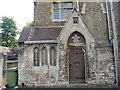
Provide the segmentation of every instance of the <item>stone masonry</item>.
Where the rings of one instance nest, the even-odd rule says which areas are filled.
[[[54,86],[65,85],[70,85],[69,80],[69,69],[68,48],[68,40],[71,34],[75,32],[82,34],[85,39],[84,57],[85,65],[85,75],[86,73],[85,79],[85,83],[81,83],[83,84],[92,85],[90,84],[97,85],[114,85],[116,80],[115,73],[115,67],[113,51],[113,45],[111,41],[110,39],[109,41],[108,27],[107,22],[106,13],[103,13],[102,8],[106,9],[105,8],[105,3],[103,3],[103,7],[101,8],[100,4],[102,3],[98,2],[84,2],[80,3],[80,10],[83,10],[82,9],[82,4],[86,3],[85,12],[84,14],[81,14],[81,11],[77,12],[76,8],[76,4],[74,1],[73,6],[74,6],[72,14],[66,21],[62,21],[56,22],[53,21],[51,16],[52,12],[52,2],[38,2],[34,3],[34,26],[30,33],[29,38],[32,38],[34,32],[32,32],[34,28],[41,28],[58,27],[62,27],[61,31],[54,42],[50,42],[50,40],[44,40],[31,41],[28,39],[24,41],[24,46],[21,47],[19,52],[18,69],[18,73],[19,79],[17,84],[22,85],[23,82],[26,86],[33,87],[45,86],[49,86],[56,85]],[[33,51],[35,47],[39,47],[40,53],[43,51],[41,51],[42,47],[46,47],[47,51],[47,56],[48,64],[50,61],[50,47],[51,47],[54,46],[56,50],[56,66],[52,66],[49,64],[45,66],[41,66],[41,59],[42,57],[40,55],[40,66],[36,67],[33,66],[33,61],[34,55]],[[73,21],[73,17],[78,17],[78,23],[74,24]]]

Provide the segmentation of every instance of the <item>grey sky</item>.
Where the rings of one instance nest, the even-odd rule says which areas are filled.
[[[16,21],[18,29],[21,29],[25,26],[26,22],[30,22],[33,21],[34,7],[33,0],[0,0],[0,18],[1,20],[2,16],[7,16],[12,18]]]

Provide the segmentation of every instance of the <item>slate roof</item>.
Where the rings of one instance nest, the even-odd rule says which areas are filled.
[[[22,31],[18,40],[18,43],[24,43],[24,41],[26,41],[29,35],[31,29],[27,27],[24,27]]]
[[[36,28],[32,29],[28,38],[27,41],[34,41],[47,40],[57,40],[57,38],[59,35],[61,31],[62,27],[51,27],[47,28]]]
[[[26,41],[34,41],[49,40],[57,40],[57,38],[59,35],[62,29],[62,27],[46,27],[42,28],[44,27],[40,28],[33,28],[31,29],[27,27],[24,27],[19,38],[18,43],[21,44],[19,43],[24,43]]]

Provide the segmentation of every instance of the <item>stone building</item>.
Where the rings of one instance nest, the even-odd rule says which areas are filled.
[[[113,29],[114,29],[111,24],[113,24],[112,20],[110,19],[111,15],[110,3],[100,2],[78,2],[74,0],[49,0],[49,2],[40,2],[40,0],[36,0],[34,3],[34,25],[32,29],[25,27],[22,32],[18,41],[20,46],[19,54],[18,59],[18,75],[19,77],[18,84],[22,86],[23,82],[26,86],[35,86],[68,85],[76,84],[81,85],[91,85],[89,84],[98,85],[114,85],[118,83],[117,66],[116,61],[117,63],[117,56],[115,52],[117,52],[115,48],[114,50],[112,46],[116,47],[112,41],[114,40]]]
[[[7,53],[10,52],[9,48],[1,46],[0,47],[0,88],[6,84],[6,75],[5,71],[7,68]]]

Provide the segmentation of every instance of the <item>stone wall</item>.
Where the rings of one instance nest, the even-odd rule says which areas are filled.
[[[49,53],[49,47],[53,44],[41,44],[25,45],[25,47],[23,51],[19,54],[18,66],[19,74],[19,86],[23,83],[28,86],[42,86],[48,85],[46,86],[52,85],[69,84],[69,66],[67,53],[68,49],[67,45],[68,39],[72,33],[76,31],[82,34],[84,37],[86,41],[86,73],[87,75],[86,80],[86,84],[90,84],[109,85],[114,84],[115,80],[115,72],[113,55],[112,44],[113,43],[109,42],[106,15],[105,13],[102,13],[102,10],[100,6],[100,3],[94,3],[96,2],[90,3],[86,3],[86,7],[85,12],[82,16],[77,13],[78,12],[73,13],[73,14],[66,23],[64,22],[53,22],[51,19],[51,4],[53,3],[47,2],[49,3],[41,2],[43,3],[38,2],[40,3],[36,3],[35,8],[34,18],[35,22],[35,27],[42,26],[64,26],[58,38],[58,45],[56,45],[57,51],[57,67],[45,66],[34,67],[33,64],[33,50],[36,45],[40,48],[44,46],[47,48],[47,49]],[[79,21],[78,24],[73,24],[73,21],[72,16],[79,17]],[[50,55],[48,53],[48,61]]]
[[[106,13],[102,13],[102,9],[101,8],[100,3],[93,2],[91,3],[86,3],[85,14],[82,15],[83,18],[86,25],[92,34],[96,41],[97,42],[107,43],[109,42],[108,37],[108,30],[107,26]],[[57,22],[53,21],[51,15],[52,17],[52,2],[37,2],[34,9],[34,15],[35,27],[46,26],[64,26],[65,22],[63,21],[59,21]],[[80,5],[81,9],[80,9],[81,11],[82,7],[83,4]],[[105,3],[103,4],[104,6],[105,9]],[[76,5],[75,2],[74,4]]]
[[[6,83],[6,74],[4,70],[8,69],[7,68],[7,61],[6,63],[7,59],[7,55],[3,53],[0,53],[0,87],[5,85]]]
[[[69,84],[69,66],[67,52],[67,41],[71,34],[76,31],[80,33],[85,37],[86,43],[86,49],[85,47],[86,55],[86,75],[86,83],[91,84],[108,85],[106,84],[110,85],[115,83],[115,72],[114,74],[115,69],[114,65],[113,56],[112,43],[109,42],[107,35],[107,29],[105,29],[105,27],[107,26],[103,19],[103,25],[100,22],[96,22],[99,21],[96,17],[94,21],[94,18],[92,16],[88,18],[93,18],[91,22],[91,23],[100,23],[98,26],[98,27],[96,27],[92,25],[88,25],[89,27],[86,28],[87,24],[83,21],[81,20],[84,20],[81,16],[77,15],[74,11],[71,17],[70,17],[68,22],[65,25],[60,34],[59,38],[60,42],[59,41],[60,48],[60,52],[59,50],[60,56],[59,54],[60,62],[60,76],[61,76],[60,80],[64,82],[68,82]],[[79,17],[78,20],[79,23],[78,24],[74,24],[73,25],[72,20],[73,22],[72,17]],[[104,30],[97,30],[100,28],[104,28],[104,29]],[[96,32],[94,36],[93,32]],[[98,13],[102,16],[103,18],[102,14]],[[91,29],[92,27],[93,31],[89,29]],[[86,22],[89,23],[90,23],[90,21]],[[96,19],[97,19],[97,21],[95,21]],[[99,39],[97,38],[98,36],[99,38]],[[96,13],[95,15],[97,15]],[[104,26],[104,22],[105,24]],[[99,25],[101,25],[100,27]],[[61,48],[62,46],[62,50]],[[87,18],[87,15],[86,16]]]
[[[2,85],[3,81],[2,83],[3,80],[3,56],[1,52],[0,55],[0,88],[3,84]]]
[[[90,66],[88,66],[92,68],[88,70],[92,70],[91,74],[90,75],[91,79],[90,82],[93,81],[91,82],[96,83],[100,85],[110,85],[115,83],[115,75],[114,70],[115,72],[115,67],[113,59],[113,52],[111,47],[106,47],[102,48],[96,48],[96,57],[97,57],[96,61],[92,62],[91,60],[89,63]],[[92,63],[96,63],[97,64],[93,64],[96,66],[92,66]]]
[[[56,67],[49,66],[44,66],[34,67],[32,62],[33,60],[32,54],[33,54],[32,50],[34,46],[28,46],[25,48],[24,55],[24,60],[22,57],[19,61],[19,85],[21,85],[23,83],[28,86],[34,86],[32,87],[38,86],[42,86],[59,85],[68,85],[69,83],[69,65],[67,57],[67,53],[63,50],[67,51],[67,49],[62,49],[60,46],[59,58],[60,56],[58,64]],[[115,80],[114,67],[113,54],[111,48],[112,47],[107,47],[103,48],[96,48],[96,57],[90,60],[86,58],[87,71],[86,72],[87,74],[86,83],[91,84],[107,85],[111,85],[114,84]]]
[[[52,8],[52,2],[37,2],[35,6],[34,4],[34,21],[35,27],[40,26],[63,26],[65,22],[56,22],[52,21],[52,11],[53,13]]]
[[[51,46],[56,46],[56,50],[57,50],[57,46],[54,44],[42,44],[40,45],[26,45],[23,51],[19,52],[18,68],[19,68],[18,71],[19,79],[18,83],[19,81],[19,85],[22,85],[23,82],[26,86],[32,86],[30,87],[34,86],[32,87],[37,86],[48,85],[53,84],[53,85],[57,83],[58,81],[58,73],[59,69],[58,66],[59,68],[58,63],[58,59],[56,59],[57,63],[57,65],[55,66],[50,66],[49,62],[48,65],[43,66],[39,65],[41,66],[34,66],[33,63],[33,51],[36,46],[40,48],[41,49],[44,45],[47,49],[48,53],[48,63],[50,59],[49,56],[50,56],[49,54],[49,50]],[[40,64],[41,62],[41,56],[40,58]]]
[[[111,85],[115,84],[116,79],[115,76],[115,67],[113,59],[114,58],[113,55],[113,51],[111,46],[107,46],[99,47],[96,45],[96,47],[93,52],[95,51],[95,52],[94,56],[90,59],[91,56],[88,55],[88,52],[86,52],[86,61],[85,59],[86,63],[85,61],[86,65],[86,71],[85,71],[87,75],[86,76],[86,84],[102,85]],[[60,45],[59,62],[60,69],[59,70],[59,82],[64,83],[64,85],[67,84],[69,84],[69,62],[68,57],[66,52],[68,51],[66,47],[65,49],[63,45]],[[61,48],[62,47],[64,48]]]
[[[83,15],[82,16],[84,17],[84,21],[86,25],[95,39],[96,41],[97,42],[106,43],[110,42],[108,40],[108,32],[107,25],[106,14],[101,12],[103,11],[102,10],[100,6],[100,3],[94,3],[96,2],[92,3],[86,3],[86,13]]]
[[[118,45],[119,57],[119,61],[117,62],[119,62],[118,66],[119,64],[118,69],[118,83],[120,87],[120,17],[119,19],[120,15],[120,9],[119,5],[120,7],[120,2],[116,3],[118,4],[114,3],[115,9],[115,13],[116,19],[115,17],[116,21],[117,27],[116,25],[117,29],[116,27],[117,31],[118,38],[117,36],[118,40]]]

